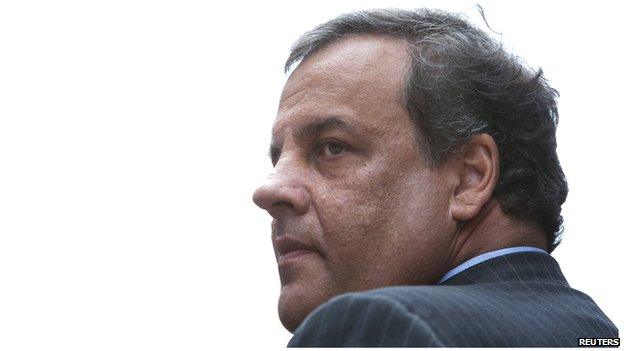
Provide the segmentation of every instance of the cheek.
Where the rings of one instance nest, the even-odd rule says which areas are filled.
[[[319,219],[322,227],[323,241],[327,249],[327,265],[335,280],[351,289],[365,288],[403,282],[404,276],[425,276],[434,269],[418,262],[425,259],[432,261],[434,267],[436,260],[428,256],[436,254],[443,227],[446,206],[442,195],[427,173],[414,171],[410,173],[404,172],[398,175],[385,172],[358,174],[336,187],[327,187],[320,203]]]
[[[377,261],[385,259],[380,255],[386,252],[387,248],[395,245],[396,236],[392,226],[397,224],[395,217],[401,204],[397,202],[396,187],[396,180],[381,172],[377,174],[370,172],[359,172],[338,184],[329,184],[322,193],[316,205],[319,220],[323,235],[322,239],[327,253],[327,265],[336,280],[342,282],[369,280],[370,271],[377,266]]]
[[[345,246],[357,247],[364,244],[362,239],[371,235],[367,229],[380,223],[376,220],[387,208],[384,204],[384,199],[388,198],[387,190],[384,183],[377,181],[376,177],[370,177],[355,176],[339,183],[329,184],[325,187],[318,205],[319,219],[323,228],[324,238],[339,248]]]

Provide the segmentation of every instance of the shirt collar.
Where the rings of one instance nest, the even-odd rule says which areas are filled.
[[[470,259],[455,267],[449,271],[445,274],[443,276],[438,283],[438,285],[471,267],[490,259],[501,256],[514,253],[525,252],[541,252],[547,254],[549,254],[542,249],[534,247],[528,246],[516,246],[492,251],[484,253]]]

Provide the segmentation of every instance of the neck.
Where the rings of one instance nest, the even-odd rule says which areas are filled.
[[[491,251],[514,246],[532,246],[546,250],[547,246],[545,234],[542,230],[531,224],[520,221],[503,212],[497,200],[492,198],[483,208],[477,217],[459,225],[457,232],[449,249],[446,271],[451,269],[473,257]]]

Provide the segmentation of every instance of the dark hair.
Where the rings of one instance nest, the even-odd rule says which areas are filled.
[[[458,15],[438,10],[420,9],[414,10],[384,9],[361,11],[343,15],[318,26],[305,34],[294,44],[285,66],[286,73],[295,64],[332,42],[354,35],[373,34],[396,37],[407,41],[412,62],[404,93],[406,106],[421,135],[425,155],[431,166],[435,166],[473,136],[482,133],[490,134],[498,146],[500,157],[500,177],[494,193],[504,212],[520,219],[535,223],[546,232],[550,252],[558,245],[562,231],[561,205],[566,199],[568,187],[556,153],[556,130],[558,119],[557,104],[558,92],[549,86],[541,69],[535,71],[528,67],[516,56],[505,51],[502,45]]]

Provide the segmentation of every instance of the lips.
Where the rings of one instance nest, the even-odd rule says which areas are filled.
[[[278,237],[274,242],[277,253],[278,264],[283,265],[295,261],[301,257],[309,254],[318,253],[318,251],[310,244],[288,237]]]

